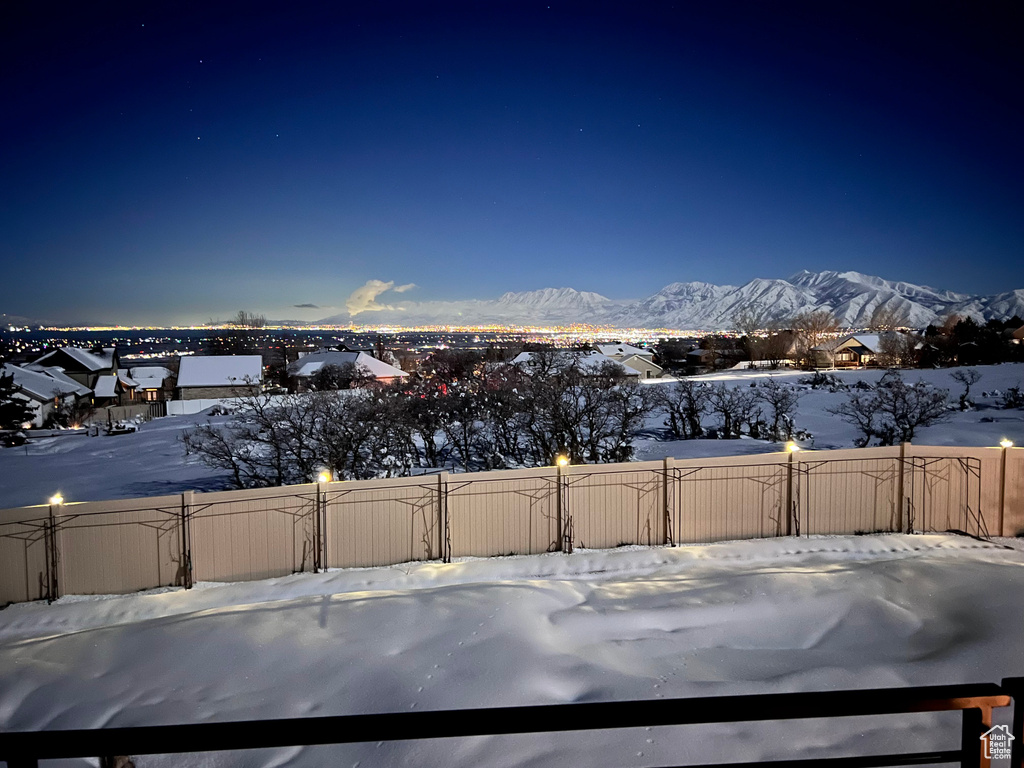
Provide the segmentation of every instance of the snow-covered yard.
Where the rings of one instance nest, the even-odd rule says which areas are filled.
[[[101,598],[66,597],[53,604],[19,604],[0,611],[0,729],[76,728],[436,709],[993,681],[1024,672],[1024,552],[952,535],[878,536],[762,540],[676,548],[635,548],[346,571]],[[289,749],[194,757],[142,758],[140,765],[264,765],[639,766],[951,748],[958,747],[957,714],[944,714],[765,724],[722,725]]]
[[[91,437],[72,435],[34,440],[26,447],[0,449],[0,509],[43,503],[58,490],[69,501],[116,499],[178,493],[188,490],[216,490],[228,487],[227,475],[202,465],[195,456],[186,457],[179,437],[182,431],[206,420],[204,414],[158,419],[141,426],[140,432],[116,436]],[[954,411],[947,422],[921,429],[914,442],[925,445],[996,446],[1004,436],[1024,446],[1024,411],[996,409],[997,398],[988,393],[1024,384],[1024,364],[1006,364],[995,366],[980,366],[981,380],[971,388],[978,408],[964,412]],[[636,440],[636,459],[685,458],[774,452],[780,450],[779,444],[761,440],[665,440],[655,436],[661,430],[663,417],[654,414],[647,422],[648,434]],[[796,428],[809,431],[814,437],[806,446],[819,449],[852,447],[857,431],[826,410],[844,401],[846,394],[806,388],[796,408]],[[795,385],[808,374],[791,371],[772,372],[749,370],[710,374],[696,379],[744,387],[769,375]],[[951,379],[952,369],[904,372],[909,383],[920,379],[950,391],[950,398],[955,403],[963,387]],[[835,376],[848,385],[860,380],[877,381],[883,371],[836,371]],[[715,424],[714,416],[705,417],[706,427]],[[667,386],[660,382],[649,386]]]

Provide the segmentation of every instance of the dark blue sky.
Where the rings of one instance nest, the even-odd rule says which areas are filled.
[[[55,321],[163,323],[226,317],[243,308],[277,318],[315,319],[340,312],[348,295],[371,278],[415,285],[402,300],[492,298],[504,291],[569,286],[618,298],[641,298],[674,281],[744,282],[755,277],[785,277],[800,269],[849,269],[966,292],[992,293],[1024,286],[1024,90],[1024,14],[1020,3],[760,2],[551,2],[97,3],[3,10],[0,78],[5,104],[0,146],[0,312]]]

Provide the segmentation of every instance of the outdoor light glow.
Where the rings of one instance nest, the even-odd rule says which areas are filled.
[[[556,460],[556,464],[561,467],[567,466],[570,463],[567,457],[563,455],[559,455]]]
[[[789,452],[795,452],[800,450],[800,446],[798,446],[795,442],[791,441],[786,444],[786,450]]]
[[[330,482],[332,478],[330,474],[326,471],[322,471],[318,477],[318,482]]]
[[[1010,440],[1005,438],[999,442],[1000,446],[1005,449],[1008,448],[1013,447],[1014,443]]]
[[[59,505],[63,503],[64,500],[61,494],[56,494],[50,498],[49,503],[53,505]]]

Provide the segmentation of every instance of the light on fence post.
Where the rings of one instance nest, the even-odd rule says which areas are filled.
[[[1006,486],[1006,473],[1007,449],[1013,447],[1013,442],[1007,438],[1003,438],[999,444],[1001,448],[1000,496],[999,502],[998,533],[999,537],[1003,535],[1003,529],[1005,504]]]
[[[320,472],[317,478],[314,529],[315,542],[314,565],[314,572],[326,569],[325,519],[326,515],[326,495],[324,489],[324,484],[332,480],[331,472],[325,469]]]
[[[556,459],[556,465],[560,467],[566,467],[569,463],[569,459],[564,455],[559,455]]]
[[[792,440],[786,443],[786,448],[787,452],[791,454],[800,450],[801,450],[800,446]]]
[[[64,500],[61,494],[57,493],[49,499],[49,504],[53,506],[58,506],[63,504]]]

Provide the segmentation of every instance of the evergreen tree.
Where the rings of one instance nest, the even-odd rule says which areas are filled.
[[[19,429],[22,423],[33,420],[33,411],[28,401],[15,395],[21,390],[14,383],[13,373],[5,376],[0,373],[0,429]]]

